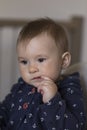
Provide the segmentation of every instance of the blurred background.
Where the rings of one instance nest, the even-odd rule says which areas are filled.
[[[49,17],[55,20],[65,22],[63,23],[67,23],[71,19],[74,17],[77,17],[81,19],[83,23],[78,26],[78,24],[78,23],[74,26],[77,26],[79,31],[78,32],[80,31],[80,35],[77,34],[75,35],[78,35],[77,40],[75,37],[71,37],[72,40],[75,41],[73,45],[71,45],[71,50],[73,47],[73,54],[74,52],[73,60],[76,56],[80,59],[75,60],[75,62],[73,63],[80,62],[87,62],[87,0],[43,0],[0,0],[0,44],[0,100],[3,100],[5,96],[9,91],[12,85],[16,82],[17,82],[18,76],[19,76],[16,53],[16,42],[18,34],[21,28],[22,24],[19,26],[9,26],[13,23],[12,22],[22,21],[22,23],[25,21],[29,21],[29,20],[41,17]],[[72,31],[68,30],[74,35],[76,31]],[[80,49],[80,53],[78,53],[79,51]],[[7,20],[7,25],[6,23]],[[75,53],[74,51],[75,49]]]

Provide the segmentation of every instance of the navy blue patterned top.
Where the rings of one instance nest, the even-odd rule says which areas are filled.
[[[43,103],[42,100],[42,95],[36,91],[38,90],[33,86],[29,85],[24,82],[22,78],[19,79],[18,83],[13,86],[11,92],[5,99],[1,104],[0,102],[0,126],[1,130],[84,130],[85,119],[83,103],[82,88],[81,90],[79,75],[78,73],[75,73],[65,77],[58,82],[58,92],[56,96],[47,103]]]

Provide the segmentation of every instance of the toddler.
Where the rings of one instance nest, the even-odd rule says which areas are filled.
[[[84,129],[85,119],[83,101],[82,90],[80,84],[80,78],[78,73],[77,72],[70,75],[63,76],[61,73],[62,70],[67,68],[70,64],[71,58],[71,56],[68,50],[68,41],[66,33],[63,27],[52,20],[48,18],[43,18],[35,20],[29,22],[28,24],[24,26],[19,34],[17,41],[17,53],[20,73],[21,77],[19,78],[17,83],[12,87],[11,92],[10,94],[6,96],[5,100],[1,103],[0,104],[0,126],[1,130],[82,130]]]

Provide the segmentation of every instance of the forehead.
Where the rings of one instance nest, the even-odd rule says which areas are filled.
[[[45,32],[45,34],[42,34],[35,37],[31,39],[25,40],[27,41],[21,41],[18,45],[19,50],[21,48],[26,49],[24,50],[28,49],[33,51],[34,49],[34,51],[38,50],[39,52],[43,50],[47,51],[45,50],[50,51],[48,50],[52,51],[59,48],[58,47],[56,44],[54,39],[49,35],[48,36]]]

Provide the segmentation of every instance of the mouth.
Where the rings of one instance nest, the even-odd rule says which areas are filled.
[[[30,82],[30,84],[31,84],[38,88],[38,86],[43,80],[44,79],[40,76],[36,76],[38,77],[33,77]]]
[[[42,81],[42,80],[41,76],[36,77],[32,78],[32,81]]]

